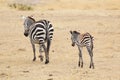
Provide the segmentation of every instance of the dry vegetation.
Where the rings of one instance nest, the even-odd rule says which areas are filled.
[[[9,7],[8,4],[14,3],[14,0],[0,0],[0,38],[0,80],[120,80],[120,48],[120,5],[120,1],[118,0],[75,0],[77,1],[69,0],[40,0],[40,4],[34,3],[36,4],[29,4],[33,6],[34,10],[24,11],[14,9]],[[42,62],[39,61],[39,57],[35,62],[32,62],[33,55],[32,50],[32,48],[30,42],[28,38],[24,37],[23,32],[23,20],[21,19],[21,15],[34,15],[34,16],[36,20],[43,19],[47,19],[51,21],[55,29],[54,38],[52,42],[52,44],[50,52],[50,62],[47,66]],[[69,31],[72,30],[77,30],[81,32],[82,33],[87,32],[91,33],[94,37],[94,57],[95,69],[89,69],[89,57],[87,52],[85,48],[83,48],[83,52],[84,66],[82,69],[77,66],[78,56],[78,51],[76,46],[74,47],[71,46],[70,36]],[[39,53],[37,48],[37,56],[39,56]],[[21,0],[22,1],[27,1],[25,0]],[[16,0],[16,1],[20,1],[20,0]],[[36,1],[38,0],[33,0]]]
[[[28,10],[33,10],[33,8],[31,6],[23,4],[19,4],[13,3],[14,4],[9,4],[8,6],[15,9],[23,11],[27,10],[30,11]]]

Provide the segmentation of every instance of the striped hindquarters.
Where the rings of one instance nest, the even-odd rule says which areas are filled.
[[[53,34],[54,30],[52,24],[48,21],[45,22],[49,24],[47,24],[48,28],[47,26],[47,32],[46,30],[47,34],[47,39],[48,37],[51,41],[53,37]]]
[[[37,43],[42,43],[46,42],[46,41],[49,37],[51,41],[52,40],[53,34],[54,29],[53,29],[52,25],[49,21],[45,20],[40,20],[42,21],[38,21],[32,26],[35,26],[31,29],[30,33],[31,31],[31,38],[32,42]]]
[[[88,33],[84,33],[86,34],[82,34],[81,37],[80,42],[81,46],[93,46],[93,37]]]

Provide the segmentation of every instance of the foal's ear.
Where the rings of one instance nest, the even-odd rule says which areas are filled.
[[[80,34],[80,33],[76,31],[72,31],[75,32],[73,33]]]
[[[69,32],[72,34],[72,31]]]

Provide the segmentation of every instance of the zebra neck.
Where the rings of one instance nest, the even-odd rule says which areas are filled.
[[[34,22],[31,26],[30,24],[29,30],[33,29],[34,25]]]
[[[76,45],[80,45],[80,42],[78,41],[76,41]]]

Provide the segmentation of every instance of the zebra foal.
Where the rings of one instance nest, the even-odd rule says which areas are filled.
[[[79,51],[79,59],[78,66],[80,67],[81,65],[81,69],[83,67],[83,63],[82,52],[82,47],[86,47],[89,53],[90,57],[90,64],[89,68],[93,68],[94,70],[93,56],[93,37],[88,33],[82,34],[76,31],[70,31],[72,44],[73,48],[74,47],[76,43],[77,46]]]
[[[23,17],[24,19],[24,34],[27,38],[29,36],[30,37],[30,41],[32,45],[34,56],[33,61],[37,60],[36,59],[35,44],[39,44],[39,48],[40,56],[39,56],[41,61],[43,61],[43,57],[41,53],[41,48],[43,48],[45,53],[45,57],[46,59],[45,64],[49,63],[49,51],[51,43],[51,42],[53,35],[54,30],[52,24],[51,25],[50,21],[45,20],[35,21],[35,19],[33,17],[29,16],[25,17]],[[44,44],[47,43],[47,45]]]

